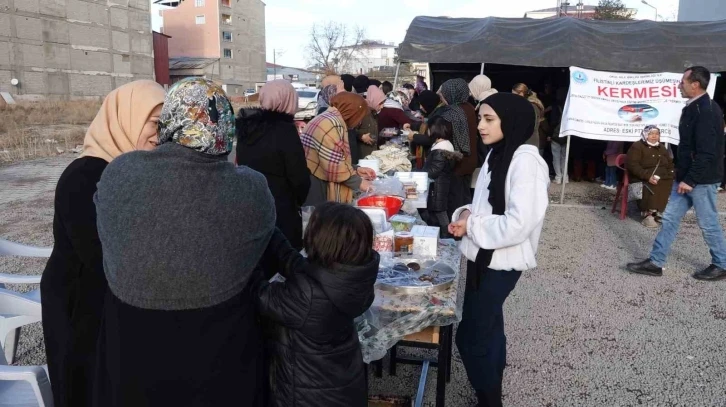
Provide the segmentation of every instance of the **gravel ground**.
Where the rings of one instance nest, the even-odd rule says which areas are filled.
[[[538,256],[539,268],[525,273],[505,306],[509,349],[508,368],[505,374],[505,406],[651,406],[726,407],[726,310],[726,283],[703,283],[692,279],[688,274],[709,264],[709,254],[692,214],[686,216],[663,278],[653,278],[631,275],[623,271],[623,265],[633,259],[646,257],[657,231],[645,229],[636,222],[637,211],[631,207],[631,219],[620,221],[605,208],[615,195],[592,184],[569,184],[565,206],[553,205],[548,212]],[[4,199],[8,186],[4,170],[19,171],[24,166],[53,168],[67,158],[54,158],[0,169],[0,237],[38,245],[51,245],[52,190],[32,193],[9,202]],[[401,365],[396,377],[370,378],[371,394],[414,395],[419,375],[419,368]],[[452,377],[447,393],[447,406],[473,406],[474,398],[458,355],[455,349]],[[19,352],[19,364],[41,364],[45,360],[40,326],[31,326],[23,331]],[[0,272],[36,274],[42,271],[44,263],[41,259],[0,258]],[[433,406],[436,369],[431,369],[425,398]],[[57,174],[49,170],[46,177],[52,185]],[[553,200],[559,201],[559,189],[552,185]],[[726,198],[721,198],[720,210],[726,211]]]

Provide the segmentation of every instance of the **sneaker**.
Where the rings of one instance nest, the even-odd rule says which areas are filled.
[[[607,189],[609,187],[605,184],[601,184],[600,187]]]
[[[725,188],[724,190],[724,186],[721,186],[717,188],[717,192],[724,192]]]
[[[569,184],[569,179],[567,178],[565,178],[564,181],[565,184]]]
[[[643,220],[641,224],[647,228],[658,228],[659,226],[655,219],[653,215],[647,215]]]
[[[654,264],[649,259],[640,262],[627,264],[627,270],[632,273],[645,275],[659,277],[663,275],[663,268],[659,267]]]
[[[617,189],[617,187],[613,185],[611,185],[606,188],[612,191],[616,191]]]
[[[555,184],[560,185],[562,182],[563,181],[559,178],[555,178],[554,181]]]

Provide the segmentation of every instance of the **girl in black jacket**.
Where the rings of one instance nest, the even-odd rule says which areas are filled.
[[[285,282],[262,282],[257,289],[259,312],[272,323],[268,340],[270,360],[270,406],[281,407],[330,406],[367,407],[367,389],[364,364],[356,330],[353,320],[367,310],[374,300],[374,287],[380,258],[373,249],[373,229],[369,219],[362,211],[347,205],[328,202],[318,206],[311,218],[305,233],[304,245],[308,258],[302,257],[278,231],[274,234],[264,255],[263,266],[266,270],[275,269],[285,278]]]
[[[429,179],[434,181],[429,187],[429,194],[427,200],[426,221],[430,226],[440,226],[440,235],[443,239],[451,236],[447,233],[450,217],[448,213],[457,208],[448,208],[448,200],[454,168],[463,157],[462,153],[456,152],[451,141],[453,133],[452,124],[440,116],[436,116],[428,125],[428,135],[431,140],[435,140],[430,152],[423,167],[423,171],[428,173]]]
[[[282,80],[268,82],[260,91],[260,101],[263,109],[241,109],[238,113],[236,128],[237,137],[236,156],[237,164],[246,166],[263,174],[267,180],[268,186],[275,200],[276,214],[276,224],[295,249],[302,249],[302,226],[301,207],[307,197],[310,187],[310,176],[302,144],[294,120],[294,115],[298,105],[297,93],[289,82]]]

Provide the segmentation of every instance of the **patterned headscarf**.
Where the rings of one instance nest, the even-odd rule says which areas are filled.
[[[417,76],[417,78],[416,83],[414,88],[417,93],[419,94],[425,90],[429,90],[427,85],[424,81],[424,78],[421,76]]]
[[[186,78],[173,85],[166,96],[159,123],[159,143],[174,142],[204,154],[216,156],[228,154],[232,149],[235,132],[235,118],[231,104],[222,88],[213,82],[202,78]]]
[[[456,151],[468,156],[471,152],[468,121],[465,113],[459,104],[467,102],[470,93],[468,85],[465,80],[459,78],[449,80],[443,83],[439,92],[449,105],[443,108],[440,116],[451,123],[454,130],[453,144]]]
[[[338,93],[338,89],[337,85],[333,84],[334,85],[328,85],[323,88],[320,93],[319,96],[318,106],[326,108],[330,106],[330,99]]]
[[[659,134],[660,132],[660,128],[654,125],[649,125],[644,128],[644,129],[641,134],[641,137],[644,142],[649,145],[653,147],[657,147],[660,143],[658,142],[653,144],[648,141],[648,137],[649,133],[653,130],[658,130]]]
[[[397,102],[406,110],[410,110],[409,107],[411,101],[406,88],[400,88],[400,89],[393,91],[388,94],[388,99],[393,100]]]

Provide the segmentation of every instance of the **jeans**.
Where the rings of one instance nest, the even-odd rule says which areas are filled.
[[[613,166],[607,166],[605,170],[605,180],[604,184],[607,186],[616,186],[617,184],[617,167]]]
[[[565,168],[566,162],[566,145],[562,145],[555,142],[551,142],[551,147],[553,158],[553,164],[556,176],[556,180],[567,180],[567,169]]]
[[[467,284],[464,296],[463,315],[457,331],[456,341],[468,378],[477,395],[480,406],[495,407],[502,407],[502,385],[503,375],[506,364],[506,336],[504,330],[503,304],[523,272],[512,271],[487,270],[480,275],[479,285],[471,284],[473,272],[477,272],[474,262],[468,262]]]
[[[659,267],[664,267],[679,229],[681,220],[692,206],[695,210],[698,224],[702,231],[704,239],[709,247],[712,258],[712,264],[718,267],[726,269],[726,243],[716,206],[717,202],[717,192],[718,184],[711,184],[697,185],[692,192],[682,195],[677,193],[678,184],[677,180],[673,185],[672,191],[662,219],[662,227],[655,240],[650,256],[651,262]]]

